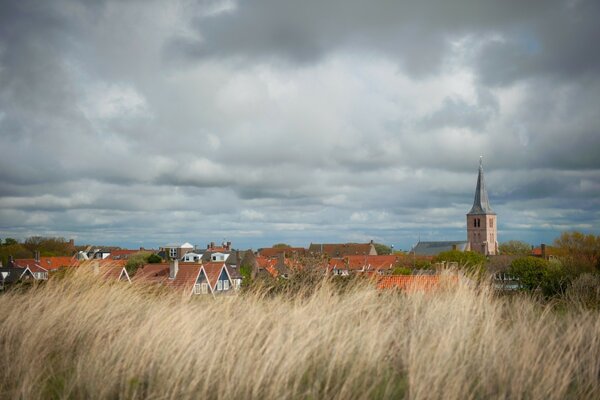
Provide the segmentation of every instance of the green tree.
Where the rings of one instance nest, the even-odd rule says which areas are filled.
[[[373,244],[376,250],[378,255],[388,255],[392,253],[392,248],[384,244],[379,243],[375,243]]]
[[[523,288],[527,290],[534,290],[540,288],[547,278],[548,272],[548,262],[541,258],[531,257],[529,256],[516,259],[511,264],[508,272],[519,279]]]
[[[434,258],[434,262],[456,262],[461,267],[475,267],[482,266],[486,263],[486,258],[481,254],[476,252],[468,251],[450,250],[439,254]]]
[[[392,272],[393,275],[412,275],[412,271],[411,268],[405,267],[396,267]]]
[[[527,243],[522,241],[514,240],[509,240],[511,241],[504,242],[499,245],[499,250],[500,254],[505,255],[515,255],[526,256],[531,254],[531,246]]]
[[[5,246],[9,246],[18,244],[18,241],[16,239],[12,238],[6,238],[4,241],[3,245]]]
[[[147,261],[148,263],[152,264],[156,263],[160,263],[163,261],[161,257],[156,254],[152,254],[148,256]]]
[[[125,266],[126,270],[130,277],[135,275],[136,271],[142,266],[149,263],[149,259],[152,254],[147,252],[141,252],[133,254],[129,258]]]
[[[287,244],[283,243],[278,243],[271,246],[274,248],[291,248],[291,246]]]

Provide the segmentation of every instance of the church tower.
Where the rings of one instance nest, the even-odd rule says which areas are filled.
[[[482,157],[480,157],[480,161],[477,184],[473,205],[467,216],[467,239],[469,243],[470,250],[481,253],[485,255],[494,255],[498,254],[497,230],[497,216],[490,206],[487,192],[485,188],[482,161]]]

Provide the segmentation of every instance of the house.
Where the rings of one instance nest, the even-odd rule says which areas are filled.
[[[315,244],[311,243],[308,250],[308,254],[318,255],[316,254],[326,255],[329,257],[342,257],[350,255],[377,255],[376,249],[372,240],[368,243],[362,244],[356,243],[334,244]]]
[[[12,261],[11,266],[14,268],[29,269],[33,275],[34,279],[39,280],[48,280],[48,270],[40,266],[40,261],[35,259],[19,259]]]
[[[181,261],[190,263],[191,262],[196,263],[200,263],[203,255],[203,253],[202,253],[191,251],[187,253],[181,258]]]
[[[300,247],[273,247],[271,248],[262,248],[257,251],[257,255],[268,258],[278,258],[282,253],[286,257],[298,257],[305,256],[307,252],[307,249]]]
[[[393,255],[352,255],[339,258],[333,258],[329,260],[329,271],[334,275],[343,276],[347,276],[353,273],[372,273],[383,274],[390,273],[397,264],[400,257]]]
[[[207,282],[214,296],[215,295],[220,295],[233,292],[236,289],[233,284],[225,263],[221,262],[210,262],[203,265],[202,267],[204,271]]]
[[[241,275],[236,271],[234,266],[225,264],[224,262],[209,262],[204,264],[196,263],[181,263],[176,259],[169,263],[155,264],[147,264],[139,269],[133,279],[133,283],[143,283],[156,284],[182,291],[191,295],[206,294],[219,295],[227,293],[232,293],[240,288],[241,284]]]
[[[132,283],[131,279],[123,263],[116,263],[118,264],[110,263],[104,263],[104,265],[99,265],[97,269],[97,273],[104,279],[108,281],[116,281]]]
[[[545,259],[546,260],[553,260],[557,258],[556,255],[557,252],[555,248],[552,247],[542,243],[539,247],[532,248],[531,255],[531,256]]]
[[[61,268],[77,267],[79,265],[79,261],[73,257],[64,256],[42,257],[39,256],[39,252],[36,252],[34,258],[22,259],[17,259],[12,262],[15,267],[22,268],[29,267],[35,278],[39,280],[48,280],[48,274],[56,271]]]
[[[160,249],[163,254],[164,252],[164,258],[181,260],[186,253],[193,251],[196,248],[188,242],[181,244],[174,243],[168,244],[164,246]]]
[[[15,283],[20,282],[34,281],[35,280],[34,276],[29,267],[24,268],[6,267],[2,267],[0,270],[0,290],[4,290],[8,286]]]
[[[418,240],[420,241],[411,249],[409,253],[418,256],[436,256],[441,253],[444,252],[455,250],[463,252],[469,250],[469,241],[422,241]]]

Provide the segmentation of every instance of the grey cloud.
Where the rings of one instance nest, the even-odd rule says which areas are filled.
[[[225,236],[248,248],[286,240],[301,246],[318,240],[356,240],[370,236],[406,249],[417,238],[464,239],[463,220],[472,200],[479,154],[484,154],[492,205],[500,214],[500,230],[525,238],[537,223],[545,233],[583,222],[576,210],[584,210],[598,219],[598,135],[600,86],[596,53],[589,51],[589,37],[598,36],[593,20],[598,14],[596,5],[583,1],[570,8],[560,2],[410,2],[322,1],[290,2],[249,0],[239,2],[233,11],[201,17],[205,3],[119,2],[90,3],[71,1],[56,3],[3,2],[0,18],[0,235],[58,234],[92,242],[157,245],[170,240],[190,240],[199,244]],[[546,212],[528,216],[520,211],[538,204]],[[550,29],[562,20],[565,30]]]

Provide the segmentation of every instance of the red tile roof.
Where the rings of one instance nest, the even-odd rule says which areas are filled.
[[[222,271],[225,267],[225,263],[221,262],[208,262],[210,263],[203,264],[203,266],[208,283],[212,290],[214,291],[216,287],[218,279]]]
[[[133,282],[157,283],[161,283],[169,278],[169,272],[170,264],[166,263],[158,263],[154,264],[147,264],[139,268],[136,272],[133,278]]]
[[[298,256],[304,256],[307,251],[305,248],[299,247],[275,247],[273,248],[266,248],[258,250],[258,254],[263,257],[271,258],[275,258],[284,253],[287,256],[297,255]]]
[[[331,257],[341,257],[351,255],[360,255],[371,254],[371,252],[376,253],[373,243],[367,243],[363,244],[359,243],[347,243],[343,244],[310,244],[308,251],[312,253],[324,253]]]
[[[66,256],[58,256],[54,257],[40,257],[40,261],[38,263],[34,258],[22,259],[18,259],[13,262],[20,267],[25,268],[21,265],[29,265],[31,270],[32,265],[37,265],[47,271],[52,271],[62,267],[75,267],[79,265],[79,262],[75,258]]]
[[[105,265],[99,267],[99,272],[101,277],[107,280],[111,280],[116,281],[120,280],[122,275],[124,275],[127,281],[131,283],[129,276],[124,266],[118,265],[105,264]]]
[[[361,256],[358,256],[348,256],[344,258],[347,260],[348,269],[353,270],[373,270],[392,269],[398,261],[396,256],[392,255]]]
[[[178,271],[176,277],[173,279],[168,279],[164,281],[165,286],[172,287],[183,291],[191,294],[197,278],[202,267],[202,265],[197,263],[187,263],[185,264],[179,264]]]

